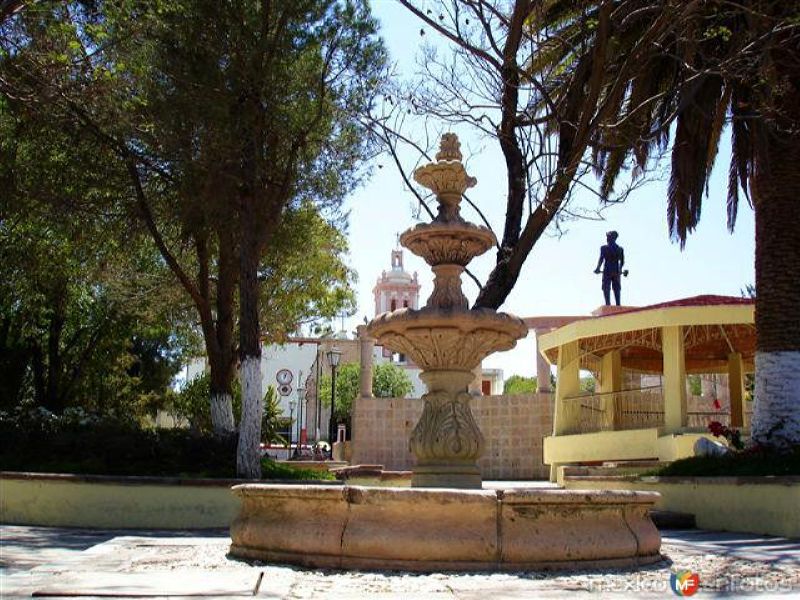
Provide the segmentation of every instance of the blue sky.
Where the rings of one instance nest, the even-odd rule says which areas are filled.
[[[618,243],[624,247],[630,276],[623,280],[623,304],[639,306],[700,294],[739,295],[746,284],[754,282],[754,224],[752,211],[743,200],[734,235],[727,233],[725,211],[729,147],[727,139],[720,151],[703,206],[701,222],[683,250],[669,239],[666,222],[666,181],[654,181],[638,189],[625,204],[607,208],[601,221],[579,220],[568,223],[560,238],[551,231],[536,244],[524,267],[517,284],[501,310],[523,316],[587,314],[603,303],[599,276],[593,274],[600,246],[605,242],[605,232],[614,228],[620,235]],[[349,332],[364,319],[374,317],[372,288],[381,271],[390,267],[390,251],[395,246],[396,234],[413,225],[414,195],[406,189],[391,160],[381,157],[375,160],[373,177],[348,199],[350,252],[350,263],[359,275],[357,290],[360,311],[344,324]],[[479,182],[468,194],[488,218],[495,232],[502,232],[506,187],[505,168],[495,140],[475,138],[468,129],[454,131],[462,138],[467,169]],[[393,0],[373,0],[373,11],[381,23],[383,37],[401,75],[412,77],[420,42],[421,23]],[[506,378],[512,374],[535,375],[535,343],[532,335],[519,342],[516,349],[489,357],[483,366],[502,368]],[[406,270],[419,272],[422,288],[421,303],[430,295],[432,275],[423,261],[405,251]],[[474,260],[469,268],[483,281],[495,263],[492,251]],[[471,301],[478,295],[475,283],[464,277],[464,291]],[[580,199],[582,206],[593,209],[599,206],[588,194]],[[464,206],[461,213],[469,220],[477,221],[477,216]],[[428,42],[436,35],[426,30]]]

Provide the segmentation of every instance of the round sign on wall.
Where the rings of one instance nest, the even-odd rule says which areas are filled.
[[[292,390],[292,386],[288,384],[281,384],[278,388],[278,393],[282,396],[288,396],[291,394]]]
[[[293,380],[293,376],[292,372],[288,369],[280,369],[276,375],[276,379],[279,384],[286,385],[290,384]]]

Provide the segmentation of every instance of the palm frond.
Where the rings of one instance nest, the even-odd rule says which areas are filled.
[[[667,199],[668,203],[667,211],[669,234],[684,247],[687,235],[693,231],[700,219],[703,193],[708,174],[707,169],[707,146],[701,142],[710,138],[714,121],[713,113],[721,95],[722,80],[715,76],[706,76],[683,88],[680,95],[680,110],[677,122],[675,140],[672,153],[672,167]]]

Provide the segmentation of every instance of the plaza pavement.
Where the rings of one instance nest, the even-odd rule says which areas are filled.
[[[697,597],[716,595],[794,596],[800,598],[800,540],[696,530],[662,531],[664,562],[639,570],[625,569],[540,573],[446,573],[422,574],[304,569],[273,565],[250,564],[226,558],[229,541],[227,530],[207,530],[191,532],[69,529],[0,525],[0,592],[2,598],[49,597],[94,598],[214,597],[303,598],[414,598],[483,599],[583,596],[652,597],[673,596],[669,586],[670,571],[687,569],[700,574],[701,589]]]

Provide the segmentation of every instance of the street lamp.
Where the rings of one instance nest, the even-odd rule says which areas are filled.
[[[331,409],[329,427],[329,441],[331,448],[331,458],[333,455],[333,445],[335,437],[335,428],[336,424],[335,415],[336,378],[336,369],[338,366],[342,352],[334,345],[327,353],[327,357],[332,371],[331,394]]]
[[[289,450],[290,456],[292,451],[293,437],[293,415],[296,402],[293,398],[289,400],[290,416],[289,441]]]
[[[303,423],[305,388],[299,386],[297,389],[298,415],[298,443],[295,448],[294,455],[296,457],[301,457],[302,451],[302,444],[304,443],[303,434],[304,430]]]

